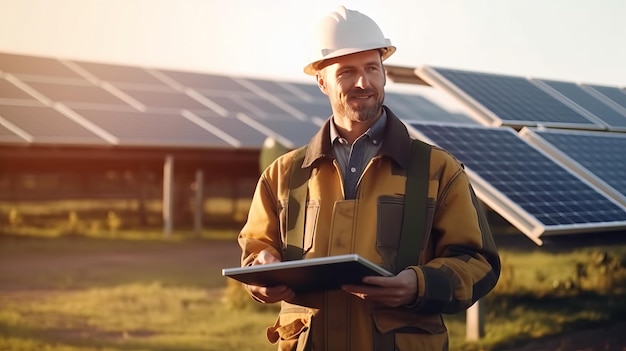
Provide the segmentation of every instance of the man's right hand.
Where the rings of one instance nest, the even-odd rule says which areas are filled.
[[[282,285],[267,287],[248,285],[248,289],[253,296],[258,300],[264,303],[274,303],[283,300],[287,301],[292,300],[295,296],[295,292],[287,286]],[[281,261],[266,250],[262,250],[252,263],[252,265],[265,264],[278,262]]]

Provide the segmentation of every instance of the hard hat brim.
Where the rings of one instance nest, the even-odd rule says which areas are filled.
[[[381,54],[381,60],[383,61],[390,57],[396,50],[396,46],[391,46],[379,47],[374,47],[365,49],[361,48],[345,48],[340,50],[336,50],[329,54],[325,56],[321,59],[313,62],[304,67],[304,73],[308,75],[316,75],[319,70],[324,67],[323,62],[333,58],[344,56],[361,52],[373,50],[379,50]]]

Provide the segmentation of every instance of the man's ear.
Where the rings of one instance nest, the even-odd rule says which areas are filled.
[[[316,78],[318,87],[321,91],[323,93],[326,95],[328,95],[326,88],[325,81],[321,73],[319,71],[316,75]]]

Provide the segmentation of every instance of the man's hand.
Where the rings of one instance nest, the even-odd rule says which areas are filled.
[[[396,307],[413,303],[417,296],[417,276],[413,270],[409,269],[403,271],[393,277],[388,277],[370,276],[363,278],[363,283],[371,285],[347,285],[341,286],[343,290],[360,298],[367,301],[381,303],[390,307]]]
[[[294,291],[284,285],[265,287],[250,285],[248,285],[248,289],[252,295],[262,302],[265,303],[274,303],[283,300],[292,300],[295,296]],[[252,265],[265,264],[279,262],[279,259],[275,257],[266,250],[262,250],[252,263]]]

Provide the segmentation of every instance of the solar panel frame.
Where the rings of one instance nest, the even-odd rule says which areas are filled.
[[[517,134],[513,128],[507,127],[489,127],[477,125],[424,122],[412,122],[406,124],[411,134],[421,140],[440,146],[453,153],[465,166],[466,171],[478,196],[485,204],[498,213],[537,244],[542,245],[542,235],[572,234],[593,231],[606,231],[626,228],[626,208],[602,192],[590,183],[559,163],[549,155],[533,145],[528,143]],[[486,170],[492,167],[500,173],[512,171],[497,164],[499,155],[505,155],[504,151],[511,152],[519,152],[516,145],[520,145],[525,152],[531,152],[533,158],[543,165],[550,165],[568,180],[564,184],[554,183],[555,188],[549,191],[555,191],[568,182],[575,182],[585,194],[593,193],[596,199],[611,207],[624,218],[623,220],[599,222],[584,222],[559,224],[558,221],[553,224],[548,223],[550,212],[546,210],[543,221],[523,207],[523,190],[527,190],[531,200],[537,202],[528,204],[535,212],[542,208],[543,201],[548,206],[551,202],[558,205],[560,200],[538,197],[535,193],[540,193],[541,187],[537,188],[533,183],[527,183],[534,177],[540,176],[546,170],[518,172],[512,174],[522,174],[526,183],[522,183],[514,177],[504,176],[499,177],[499,185],[493,183],[483,176],[476,168]],[[452,131],[456,128],[463,128],[467,130],[484,130],[490,133],[510,133],[502,135],[518,144],[511,145],[503,145],[491,151],[494,157],[480,154],[482,158],[490,161],[480,165],[476,164],[476,160],[463,159],[462,151],[477,152],[466,146],[456,148],[451,146],[455,141],[463,145],[461,140],[458,136],[446,141],[449,145],[439,143],[424,130],[428,126],[433,126],[441,130]],[[577,211],[585,211],[576,207],[571,207],[571,215],[576,216]],[[565,193],[571,192],[570,188],[558,190]],[[478,138],[470,138],[471,142],[478,143]],[[518,162],[517,167],[526,166]],[[527,184],[528,188],[521,188],[523,184]],[[489,162],[494,163],[490,167]],[[546,179],[541,179],[545,183]]]
[[[626,152],[626,134],[622,133],[583,131],[529,128],[525,127],[519,131],[520,137],[539,148],[594,185],[623,206],[626,206],[626,172],[622,169],[613,169],[612,173],[621,173],[622,177],[620,180],[610,179],[595,172],[589,167],[595,167],[589,162],[580,161],[581,155],[573,155],[545,138],[550,134],[581,138],[578,145],[585,145],[579,149],[589,153],[594,151],[590,144],[581,139],[590,138],[607,138],[615,140],[621,140],[624,145],[619,147],[622,152]],[[610,162],[604,162],[603,167],[619,166],[620,159],[623,166],[626,162],[626,156],[619,159],[612,157]],[[594,155],[587,155],[595,158],[596,162],[607,155],[613,155],[609,150],[604,150],[603,154],[594,153]]]
[[[537,87],[525,78],[512,76],[447,69],[428,66],[424,65],[415,69],[415,71],[419,78],[425,81],[432,86],[445,91],[460,102],[467,110],[469,116],[475,119],[482,125],[495,127],[502,126],[508,126],[519,129],[525,126],[542,126],[560,128],[603,130],[605,126],[589,119],[579,112],[557,100]],[[575,122],[563,122],[543,120],[507,119],[497,114],[474,97],[442,74],[443,71],[458,72],[466,74],[474,74],[478,76],[500,78],[517,79],[521,81],[527,81],[529,86],[535,87],[537,90],[531,92],[535,93],[539,92],[544,101],[554,107],[569,109],[572,116],[576,116],[581,121]]]

